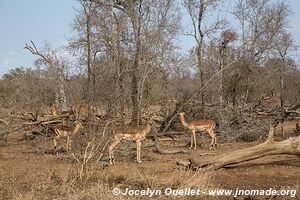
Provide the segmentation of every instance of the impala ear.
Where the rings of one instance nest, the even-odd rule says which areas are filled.
[[[154,116],[153,115],[149,115],[147,118],[147,124],[148,122],[151,126],[153,124],[154,120]]]
[[[148,123],[152,124],[153,122],[153,116],[150,115],[147,120],[148,122]]]

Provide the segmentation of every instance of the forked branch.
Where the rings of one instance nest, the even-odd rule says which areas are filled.
[[[31,45],[28,45],[26,42],[24,49],[26,49],[32,53],[34,55],[40,56],[41,58],[49,64],[53,63],[51,61],[51,60],[46,57],[43,53],[39,51],[33,41],[32,40],[30,41]]]

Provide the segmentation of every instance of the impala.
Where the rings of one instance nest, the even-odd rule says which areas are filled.
[[[136,141],[137,161],[138,163],[142,163],[140,153],[141,155],[141,141],[145,139],[146,135],[150,132],[151,128],[150,124],[147,121],[147,125],[145,127],[131,128],[116,128],[114,131],[113,141],[109,147],[109,160],[111,165],[114,164],[114,159],[113,150],[123,139],[126,140]]]
[[[64,110],[60,112],[59,109],[53,106],[49,109],[49,113],[54,116],[60,116],[58,115],[62,116],[69,117],[74,115],[75,114],[73,110]]]
[[[92,117],[93,116],[97,118],[101,118],[104,117],[107,113],[106,114],[106,109],[104,105],[90,105],[86,103],[83,101],[76,101],[72,109],[73,110],[76,117],[76,119],[84,118],[88,117],[89,113]]]
[[[54,142],[54,149],[56,149],[57,145],[57,141],[62,138],[67,138],[66,150],[68,150],[70,149],[73,137],[74,137],[80,128],[83,128],[82,124],[80,122],[76,122],[74,127],[72,128],[64,126],[61,126],[57,127],[54,129],[55,133]]]
[[[212,139],[211,145],[210,149],[213,149],[218,146],[217,145],[216,136],[214,132],[214,127],[215,129],[216,123],[212,120],[198,120],[186,121],[185,116],[184,118],[185,113],[184,112],[180,112],[179,115],[180,120],[182,124],[184,127],[189,129],[192,131],[191,138],[191,144],[190,149],[192,149],[194,143],[194,148],[195,150],[197,146],[196,141],[196,136],[195,132],[198,131],[207,131],[210,136]]]

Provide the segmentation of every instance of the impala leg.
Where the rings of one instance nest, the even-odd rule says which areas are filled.
[[[195,145],[194,148],[195,151],[197,147],[196,136],[196,131],[194,129],[193,131],[194,145]]]
[[[213,143],[214,148],[218,147],[217,146],[217,140],[216,136],[214,132],[214,127],[212,127],[211,132],[214,140]]]
[[[57,141],[58,139],[56,135],[54,138],[54,149],[58,148],[57,147]]]
[[[136,141],[137,151],[137,161],[138,163],[142,163],[140,156],[141,152],[141,141],[139,140]]]
[[[66,148],[67,152],[69,149],[70,143],[69,145],[70,141],[70,136],[67,136]]]
[[[192,130],[191,137],[190,148],[188,149],[192,149],[193,145],[193,132]]]
[[[217,138],[214,134],[214,146],[217,147]]]
[[[68,150],[71,150],[72,146],[72,139],[69,135],[68,139],[69,143],[68,141]]]
[[[215,149],[216,145],[217,147],[216,141],[216,137],[213,131],[213,130],[212,128],[209,132],[209,134],[211,137],[212,138],[211,145],[209,149],[211,150]]]
[[[114,160],[113,149],[120,143],[122,139],[120,138],[121,139],[117,138],[117,140],[115,137],[112,143],[109,147],[109,159],[110,165],[114,164],[115,163]]]

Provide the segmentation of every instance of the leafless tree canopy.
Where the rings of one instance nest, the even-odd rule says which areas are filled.
[[[160,126],[160,130],[164,132],[179,126],[177,115],[178,111],[184,111],[191,117],[215,119],[223,132],[232,126],[251,121],[250,113],[264,113],[283,120],[287,109],[300,102],[300,73],[294,56],[295,46],[289,27],[288,19],[291,14],[290,8],[285,2],[236,0],[231,10],[226,10],[226,14],[230,14],[231,20],[226,19],[222,7],[224,2],[216,0],[212,1],[175,1],[171,0],[155,1],[124,1],[80,0],[80,6],[72,24],[75,34],[61,50],[54,49],[48,44],[41,45],[29,40],[23,49],[36,56],[35,68],[27,68],[17,67],[4,75],[0,83],[2,108],[12,113],[21,112],[32,113],[36,118],[54,108],[60,113],[70,110],[79,113],[79,117],[92,121],[95,116],[104,120],[115,120],[121,124],[130,124],[134,126],[144,123],[144,119],[147,115],[155,113]],[[187,54],[182,51],[177,39],[184,35],[194,42],[194,47]],[[295,110],[294,115],[299,111]]]
[[[63,47],[55,48],[47,43],[41,44],[33,40],[24,44],[23,50],[36,58],[32,67],[12,66],[11,70],[0,78],[0,199],[149,199],[142,191],[167,189],[177,189],[176,195],[158,194],[157,199],[194,199],[211,198],[202,194],[198,197],[181,195],[182,189],[197,189],[208,194],[208,190],[220,188],[229,189],[275,189],[279,192],[294,189],[294,199],[299,198],[300,112],[300,71],[296,45],[290,27],[289,19],[293,16],[289,1],[277,0],[72,0],[78,3],[71,26],[72,31]],[[289,196],[241,196],[236,199],[285,199]],[[125,188],[135,191],[141,189],[139,194],[122,195]],[[112,190],[120,188],[121,194],[117,197]],[[230,170],[216,170],[229,166]]]

